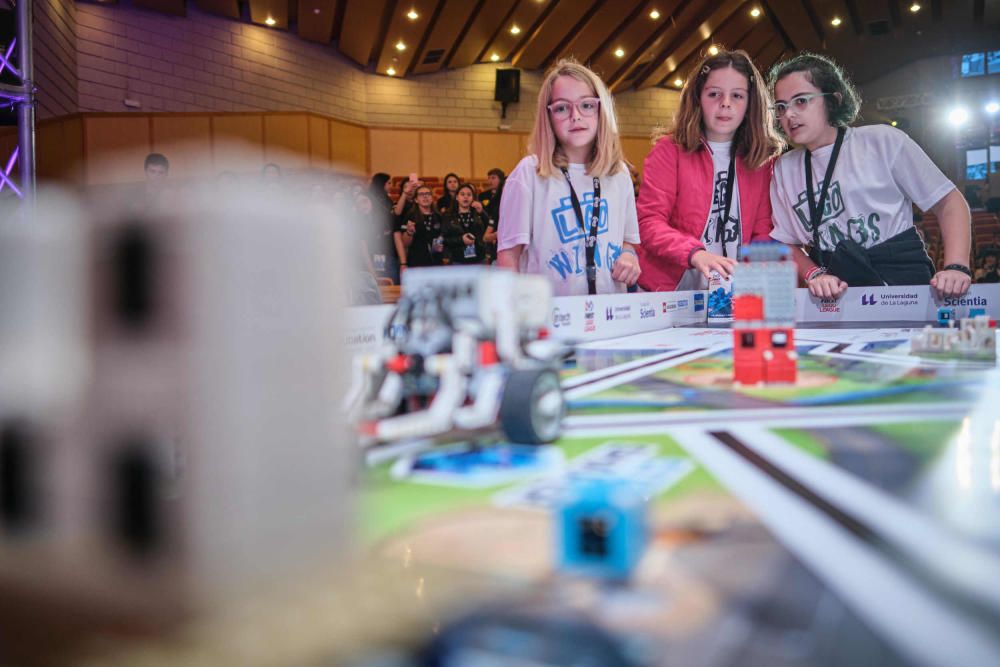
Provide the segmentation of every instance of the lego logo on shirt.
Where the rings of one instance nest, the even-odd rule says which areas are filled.
[[[578,240],[585,239],[589,234],[590,221],[593,215],[593,191],[584,194],[581,206],[586,232],[581,228],[572,204],[572,198],[568,196],[560,198],[558,208],[551,210],[552,218],[560,240],[563,244]],[[608,201],[602,197],[598,231],[598,235],[608,233]]]
[[[839,216],[845,211],[844,202],[839,181],[836,181],[830,185],[824,207],[820,225]],[[808,200],[806,191],[801,191],[798,196],[797,201],[793,208],[800,223],[807,232],[812,233]],[[817,187],[814,193],[818,203],[819,193]]]

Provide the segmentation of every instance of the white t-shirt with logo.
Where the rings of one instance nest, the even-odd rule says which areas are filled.
[[[573,208],[569,185],[561,171],[548,178],[542,178],[536,173],[537,157],[530,155],[521,160],[505,181],[500,217],[503,221],[499,231],[498,250],[503,251],[524,244],[519,271],[544,275],[550,279],[556,296],[587,295],[585,240],[589,234],[594,198],[593,178],[585,173],[585,165],[571,163],[568,168],[571,181],[581,204],[586,233],[580,226]],[[633,187],[629,173],[624,166],[617,174],[600,178],[601,208],[595,256],[597,271],[597,293],[626,292],[626,285],[611,279],[611,270],[625,243],[638,244],[640,240]]]
[[[841,239],[850,238],[867,249],[913,227],[912,203],[925,212],[956,187],[913,140],[902,131],[885,124],[847,129],[840,153],[832,175],[820,227],[820,242],[823,250],[833,251]],[[798,148],[781,156],[776,163],[771,189],[771,200],[775,225],[771,235],[775,240],[794,245],[812,245],[813,239],[806,194],[805,149]],[[817,202],[833,148],[832,144],[812,152],[813,192]]]
[[[718,239],[717,233],[719,221],[723,214],[728,176],[731,142],[709,142],[714,166],[714,179],[712,200],[706,226],[701,238],[706,250],[712,254],[723,255],[723,244],[726,250],[726,256],[736,259],[739,247],[738,225],[739,217],[739,197],[738,184],[735,173],[731,206],[728,218],[723,228],[722,240]]]

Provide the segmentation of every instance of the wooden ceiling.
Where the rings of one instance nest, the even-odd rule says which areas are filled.
[[[830,54],[844,64],[860,84],[921,57],[1000,47],[996,37],[1000,28],[1000,2],[991,0],[682,0],[194,0],[203,11],[297,33],[301,38],[330,46],[368,71],[407,77],[488,62],[530,70],[546,68],[562,56],[574,56],[600,73],[615,91],[676,86],[705,51],[716,45],[747,50],[763,72],[782,57],[806,49]],[[186,0],[132,0],[135,5],[176,15],[184,13]]]

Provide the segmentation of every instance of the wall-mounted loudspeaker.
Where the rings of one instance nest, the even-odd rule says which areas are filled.
[[[520,70],[516,69],[496,69],[495,94],[495,101],[503,103],[515,103],[519,101],[520,87]]]

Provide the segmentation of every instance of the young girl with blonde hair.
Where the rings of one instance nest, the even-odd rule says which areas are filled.
[[[642,243],[637,252],[644,270],[639,286],[649,291],[667,291],[677,289],[704,289],[712,272],[729,277],[744,243],[768,239],[772,227],[769,190],[773,160],[784,144],[775,130],[767,86],[746,52],[737,50],[706,57],[693,69],[684,86],[672,130],[660,134],[645,161],[637,208]]]
[[[559,296],[619,292],[636,283],[641,271],[633,245],[640,241],[632,185],[621,147],[612,98],[603,81],[589,69],[572,60],[561,60],[547,73],[539,93],[536,118],[530,145],[531,154],[522,159],[506,180],[501,205],[497,263],[508,268],[547,276]]]

